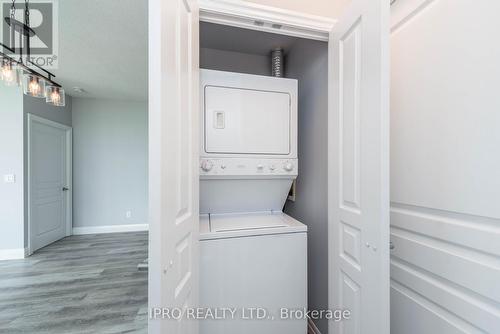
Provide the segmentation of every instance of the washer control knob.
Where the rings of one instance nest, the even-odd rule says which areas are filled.
[[[294,165],[290,162],[286,162],[288,163],[285,163],[283,167],[285,171],[291,172],[294,168]]]
[[[258,164],[257,167],[257,169],[261,170],[265,167],[261,164]]]
[[[203,160],[201,163],[201,169],[206,172],[209,172],[213,167],[213,162],[209,160]]]

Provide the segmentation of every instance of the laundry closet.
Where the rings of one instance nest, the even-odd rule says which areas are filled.
[[[295,310],[328,308],[328,240],[327,183],[328,43],[316,40],[204,22],[200,22],[200,268],[200,306],[210,308],[237,308],[239,313],[233,319],[204,321],[200,323],[200,334],[227,333],[306,333],[308,324],[306,318],[280,319],[280,308]],[[266,319],[256,319],[260,314],[250,314],[249,308],[261,308],[267,312]],[[327,319],[315,322],[322,332],[327,332]]]

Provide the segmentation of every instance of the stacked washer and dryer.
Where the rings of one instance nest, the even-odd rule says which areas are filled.
[[[307,332],[307,322],[305,318],[289,317],[291,310],[303,310],[307,308],[307,227],[282,211],[294,179],[298,176],[297,141],[297,80],[209,70],[200,70],[202,123],[200,168],[200,306],[213,310],[231,309],[235,313],[224,313],[224,319],[208,319],[200,322],[200,333],[205,334],[303,334]]]

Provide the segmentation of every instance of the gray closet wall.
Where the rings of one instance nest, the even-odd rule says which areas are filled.
[[[327,162],[328,80],[328,43],[301,39],[294,44],[292,49],[287,52],[286,63],[286,77],[298,79],[299,83],[298,108],[298,143],[299,173],[296,183],[296,195],[295,202],[288,201],[285,205],[284,212],[304,223],[308,226],[308,303],[309,309],[323,310],[328,308],[328,243]],[[318,328],[323,334],[328,332],[327,319],[315,321]]]

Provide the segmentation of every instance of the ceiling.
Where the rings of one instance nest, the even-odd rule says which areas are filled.
[[[147,101],[148,69],[148,19],[147,0],[64,0],[59,2],[59,60],[58,69],[53,71],[57,76],[56,81],[63,85],[69,95],[77,97],[101,98],[136,101]],[[86,93],[77,93],[72,90],[73,87],[81,87]]]
[[[204,22],[200,22],[200,47],[205,48],[229,51],[266,56],[269,56],[272,49],[279,47],[283,48],[285,52],[292,48],[293,44],[300,38],[283,35],[227,26]]]
[[[56,81],[63,85],[69,95],[76,97],[101,98],[136,101],[147,101],[148,69],[148,15],[147,0],[65,0],[59,2],[59,60],[58,69],[52,71],[57,75]],[[299,38],[202,22],[200,29],[200,47],[267,56],[273,48],[282,47],[287,52]],[[86,92],[80,93],[73,91],[73,87],[81,87]]]

